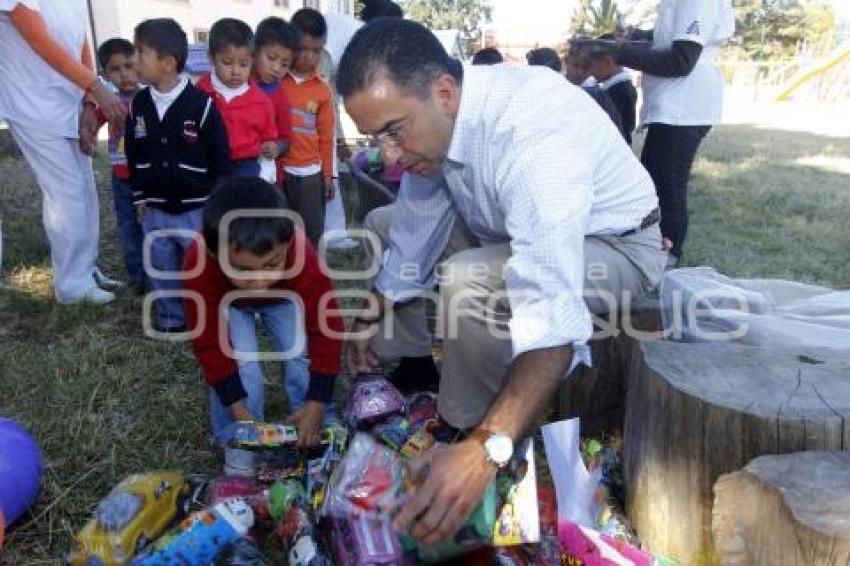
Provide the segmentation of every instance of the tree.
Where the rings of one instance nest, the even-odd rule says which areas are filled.
[[[570,28],[572,35],[581,36],[597,37],[603,34],[614,32],[618,26],[622,26],[628,20],[634,20],[636,15],[641,16],[637,19],[637,23],[645,23],[647,7],[645,2],[636,1],[630,1],[628,7],[624,8],[615,0],[579,0],[579,4],[574,10]]]
[[[733,5],[735,10],[736,22],[735,42],[746,59],[764,61],[793,58],[805,49],[814,54],[824,53],[835,46],[835,16],[831,6],[823,2],[784,0],[734,0]]]
[[[405,17],[418,22],[432,29],[455,29],[460,31],[465,41],[465,49],[469,51],[474,47],[481,44],[482,34],[482,26],[490,21],[492,9],[487,0],[407,0],[402,3],[405,13]]]

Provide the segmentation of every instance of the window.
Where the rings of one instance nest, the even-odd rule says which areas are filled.
[[[209,30],[205,29],[196,28],[193,32],[194,40],[195,43],[208,43],[209,37]]]
[[[276,7],[286,9],[290,8],[289,7],[289,0],[274,0],[273,2],[273,6]]]
[[[317,10],[321,9],[320,8],[320,0],[304,0],[304,7],[307,8],[313,8]]]

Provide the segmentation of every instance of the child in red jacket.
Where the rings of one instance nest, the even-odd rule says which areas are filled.
[[[258,87],[269,96],[274,109],[278,134],[278,158],[285,156],[289,152],[292,136],[292,106],[288,95],[282,87],[282,79],[290,70],[299,46],[299,33],[294,27],[281,18],[272,16],[261,21],[256,30],[253,75]],[[284,173],[281,165],[276,172],[276,180],[279,185],[283,183]]]
[[[275,118],[275,113],[270,100],[250,79],[253,61],[254,35],[249,26],[243,22],[232,18],[223,18],[213,24],[209,38],[210,57],[213,64],[213,72],[203,76],[197,83],[197,87],[213,99],[224,120],[231,150],[230,156],[233,174],[242,177],[256,177],[260,175],[259,158],[275,159],[278,153],[278,133]]]
[[[203,240],[194,244],[186,254],[183,270],[191,275],[183,284],[188,293],[185,305],[187,320],[194,336],[192,346],[206,381],[210,385],[211,416],[214,436],[219,442],[226,443],[231,424],[236,420],[263,420],[263,375],[258,361],[264,359],[282,360],[284,372],[284,385],[293,413],[288,421],[298,426],[300,445],[318,444],[322,424],[331,411],[326,409],[332,401],[335,379],[339,373],[344,325],[338,309],[333,285],[323,271],[313,247],[288,216],[284,196],[269,183],[257,178],[231,178],[222,183],[210,196],[204,209]],[[253,458],[250,452],[225,448],[225,473],[248,475],[253,471]],[[265,324],[275,349],[272,354],[259,354],[255,326],[257,318]],[[251,217],[250,211],[263,211]]]

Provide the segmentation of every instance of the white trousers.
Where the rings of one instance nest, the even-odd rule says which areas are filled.
[[[95,285],[93,274],[97,261],[99,230],[99,210],[91,159],[80,150],[78,139],[64,138],[42,133],[10,123],[9,127],[21,150],[34,173],[43,195],[43,223],[51,250],[51,260],[54,276],[54,292],[58,301],[69,302],[78,299]]]

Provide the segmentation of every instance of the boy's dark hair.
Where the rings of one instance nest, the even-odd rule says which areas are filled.
[[[299,33],[296,28],[281,18],[274,16],[263,19],[257,26],[254,39],[256,49],[264,46],[271,45],[277,45],[295,51],[299,49]]]
[[[240,20],[232,18],[222,18],[215,22],[210,29],[209,38],[209,52],[214,55],[230,47],[235,47],[239,48],[246,47],[253,50],[254,46],[254,33],[248,25]]]
[[[157,18],[144,21],[137,25],[134,31],[134,38],[136,42],[154,50],[160,58],[171,56],[176,60],[176,73],[183,72],[188,55],[188,43],[186,34],[177,22],[170,18]]]
[[[301,8],[291,17],[291,24],[301,33],[316,38],[326,38],[328,31],[326,20],[320,12],[311,8]]]
[[[430,85],[441,75],[448,74],[454,77],[458,83],[462,82],[463,71],[459,62],[451,57],[433,33],[419,23],[397,18],[377,18],[356,32],[341,58],[338,70],[336,86],[340,96],[347,97],[364,89],[376,79],[379,73],[385,72],[395,85],[422,99],[430,97]]]
[[[545,66],[550,68],[555,71],[560,73],[563,67],[560,57],[554,49],[546,47],[531,50],[526,54],[526,58],[529,65],[536,66]]]
[[[110,59],[114,54],[121,54],[130,57],[135,53],[135,49],[132,43],[126,39],[117,37],[111,38],[101,44],[97,51],[98,61],[104,72]]]
[[[360,19],[364,22],[368,22],[376,18],[383,17],[392,17],[403,18],[403,10],[398,4],[390,0],[365,0],[363,8],[360,15]]]
[[[228,225],[227,243],[238,251],[245,250],[255,255],[260,256],[267,254],[277,245],[290,242],[294,233],[294,225],[291,218],[279,216],[267,217],[251,216],[250,210],[285,210],[289,208],[280,190],[257,176],[250,178],[226,178],[211,193],[204,208],[202,234],[208,250],[218,257],[222,251],[219,247],[220,228],[222,220],[227,213],[239,210],[249,211],[245,216],[237,216]]]
[[[575,38],[570,41],[567,57],[576,65],[586,70],[589,69],[591,63],[587,47],[589,39],[587,38]]]
[[[500,51],[493,47],[487,47],[478,51],[473,55],[472,62],[473,65],[492,65],[502,63],[504,59]]]

